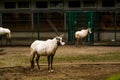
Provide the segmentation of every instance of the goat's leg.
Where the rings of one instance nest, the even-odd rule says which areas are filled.
[[[1,43],[2,46],[2,37],[0,37]]]
[[[6,38],[6,45],[9,45],[9,38]]]
[[[30,59],[31,65],[31,72],[34,67],[34,61],[35,53],[32,53],[31,56],[31,61]]]
[[[75,37],[75,46],[77,46],[77,39]]]
[[[77,47],[77,39],[75,39],[75,44]]]
[[[48,69],[50,73],[50,64],[51,60],[50,62],[51,59],[50,58],[52,57],[48,56],[47,55],[48,63]]]
[[[76,47],[78,47],[79,43],[79,38],[76,38]]]
[[[8,41],[9,45],[11,45],[11,38],[9,38]]]
[[[54,55],[52,55],[51,58],[51,72],[53,72],[53,67],[52,66]]]
[[[86,38],[83,38],[82,41],[82,46],[85,46]]]
[[[39,61],[40,55],[37,54],[36,61],[39,71],[40,69]]]

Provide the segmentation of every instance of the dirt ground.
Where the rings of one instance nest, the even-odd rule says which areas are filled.
[[[42,70],[40,71],[39,71],[36,66],[35,69],[32,71],[30,71],[30,68],[29,59],[26,58],[29,58],[29,45],[27,48],[27,46],[25,47],[1,47],[0,50],[0,80],[106,80],[106,78],[113,74],[120,73],[120,63],[116,63],[96,62],[85,62],[80,60],[71,62],[67,61],[68,62],[61,61],[57,63],[55,60],[53,64],[54,70],[54,72],[53,73],[49,73],[47,69],[47,62],[46,62],[42,64],[41,65]],[[85,55],[92,54],[96,55],[101,54],[112,52],[120,52],[120,47],[115,47],[97,46],[85,46],[77,48],[75,46],[67,45],[65,46],[60,46],[57,51],[55,57],[72,56],[72,57],[80,55]],[[14,61],[14,57],[16,57],[19,59],[15,59]],[[26,61],[22,60],[25,59]]]

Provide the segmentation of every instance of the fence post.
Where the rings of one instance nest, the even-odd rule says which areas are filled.
[[[37,28],[38,34],[38,41],[40,38],[40,15],[41,14],[37,13],[38,18],[37,19],[37,27],[38,29]]]
[[[114,11],[114,38],[116,43],[117,38],[116,40],[116,35],[117,33],[116,32],[117,28],[116,23],[117,25],[116,20],[116,11]]]
[[[33,40],[33,36],[34,28],[34,13],[32,11],[31,15],[31,19],[32,31],[32,38]]]
[[[91,46],[94,42],[94,13],[92,12],[88,12],[89,19],[90,23],[90,27],[92,31],[92,33],[90,35],[89,39]]]
[[[0,10],[0,28],[2,25],[2,12]]]
[[[74,32],[75,34],[75,13],[73,12],[68,12],[68,42],[69,44],[73,44],[75,39]]]

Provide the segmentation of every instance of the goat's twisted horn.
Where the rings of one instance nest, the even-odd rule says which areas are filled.
[[[57,35],[61,35],[60,34],[54,24],[48,19],[47,20],[51,27],[56,33]]]

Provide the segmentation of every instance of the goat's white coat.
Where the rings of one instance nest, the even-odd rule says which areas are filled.
[[[89,32],[90,34],[91,32],[90,28],[87,29],[84,29],[80,31],[76,31],[75,34],[75,38],[83,38],[87,36]]]
[[[49,39],[45,41],[38,40],[34,41],[31,45],[31,48],[34,52],[35,51],[40,55],[45,55],[43,56],[54,54],[57,48],[57,42],[56,38],[52,39]],[[64,45],[65,43],[61,41],[60,40],[61,45]],[[32,53],[31,52],[31,54],[32,54]]]
[[[79,39],[83,39],[84,38],[90,33],[91,34],[92,33],[90,28],[86,29],[82,29],[81,31],[76,31],[75,33],[76,45],[77,47],[78,45],[78,43]]]
[[[0,27],[0,36],[5,35],[8,37],[6,38],[11,38],[11,31],[7,28]]]
[[[31,51],[30,50],[31,58],[31,71],[34,67],[34,59],[35,55],[37,55],[36,64],[37,62],[38,69],[40,69],[39,64],[39,62],[38,61],[40,56],[47,56],[48,58],[48,68],[49,72],[53,72],[52,64],[54,55],[55,55],[56,50],[59,45],[60,43],[60,45],[64,45],[66,43],[62,41],[62,36],[58,36],[55,38],[46,40],[46,41],[37,40],[32,43],[30,47]],[[50,67],[51,64],[51,69]]]

